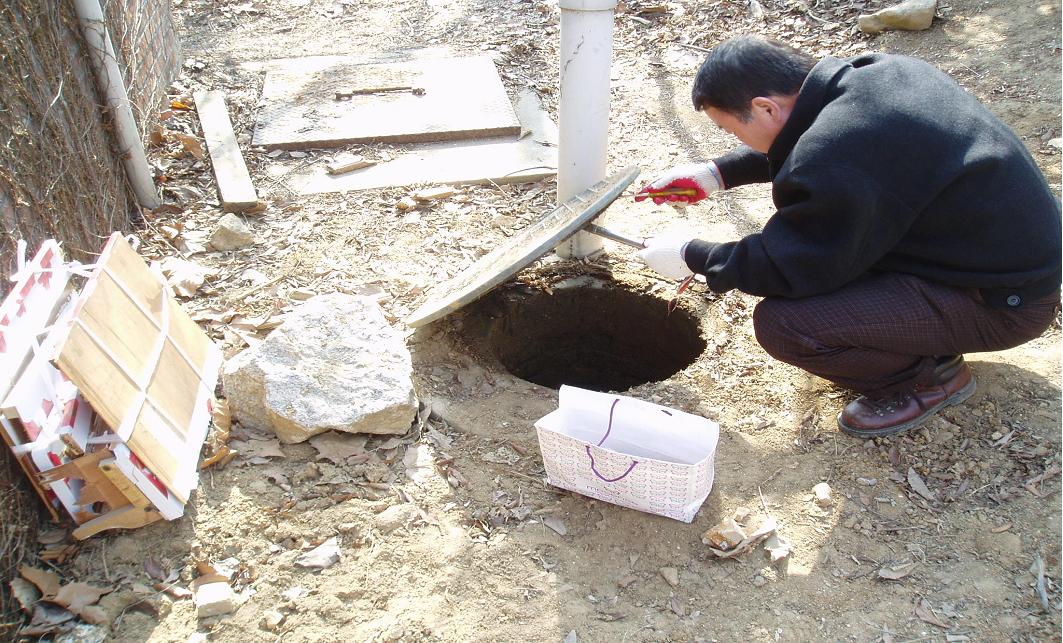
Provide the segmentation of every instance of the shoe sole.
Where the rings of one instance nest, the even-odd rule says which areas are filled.
[[[938,405],[928,410],[918,417],[906,423],[881,429],[871,430],[853,428],[844,424],[839,413],[837,420],[840,429],[845,433],[855,437],[872,438],[889,436],[898,434],[920,426],[942,409],[961,404],[971,397],[976,389],[976,382],[973,377],[967,385]]]

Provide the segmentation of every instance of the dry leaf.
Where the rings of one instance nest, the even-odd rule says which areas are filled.
[[[276,467],[270,467],[262,470],[262,475],[286,492],[290,492],[292,489],[290,482],[285,473],[280,469]]]
[[[913,562],[897,566],[880,568],[878,572],[878,578],[885,580],[900,580],[907,576],[916,568],[917,564]]]
[[[41,593],[35,585],[24,579],[15,577],[11,580],[9,584],[11,588],[12,594],[19,604],[22,610],[27,613],[31,613],[33,606],[41,597]]]
[[[251,440],[247,441],[231,440],[229,444],[230,448],[236,451],[243,459],[260,458],[269,458],[273,457],[282,458],[286,455],[281,451],[279,439],[268,439],[266,440]]]
[[[565,536],[567,533],[567,529],[562,521],[555,517],[550,516],[542,519],[543,524],[561,536]]]
[[[338,465],[343,465],[349,457],[366,453],[365,447],[368,436],[362,435],[355,435],[334,431],[329,431],[309,438],[309,442],[319,452],[316,459],[327,459]]]
[[[185,151],[189,153],[198,160],[205,160],[206,154],[201,141],[194,136],[177,132],[171,132],[170,136],[180,142]]]
[[[57,544],[63,542],[67,539],[69,532],[64,529],[49,529],[38,534],[37,538],[37,542],[41,544],[48,545]]]
[[[669,607],[672,612],[678,616],[681,617],[685,616],[685,610],[680,599],[674,596],[669,600]]]
[[[58,625],[74,619],[74,614],[64,608],[47,603],[37,603],[30,624],[19,630],[19,635],[34,636],[40,636],[54,632]]]
[[[915,614],[920,620],[942,628],[949,628],[949,623],[941,620],[933,611],[928,601],[922,597],[916,600],[915,609]]]
[[[68,609],[75,614],[80,614],[84,608],[97,602],[101,596],[111,592],[113,588],[100,588],[92,586],[86,583],[74,582],[63,586],[51,601]]]
[[[149,576],[157,580],[162,581],[166,580],[168,575],[160,563],[149,557],[144,561],[143,565],[145,570]]]
[[[19,571],[21,576],[35,585],[40,591],[42,600],[50,601],[54,598],[60,589],[61,583],[59,576],[57,574],[26,565],[22,565]]]
[[[907,481],[912,490],[924,498],[932,501],[936,500],[936,495],[928,488],[923,480],[915,470],[910,466],[907,473]]]

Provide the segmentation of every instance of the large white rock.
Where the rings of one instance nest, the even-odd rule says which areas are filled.
[[[865,33],[875,34],[887,30],[924,30],[930,27],[937,8],[937,0],[907,0],[897,5],[891,6],[869,15],[862,15],[858,17],[858,28]]]
[[[315,296],[294,310],[263,342],[236,355],[223,368],[222,379],[233,417],[244,426],[261,430],[273,430],[282,442],[295,443],[331,429],[356,433],[399,434],[407,432],[418,408],[412,381],[412,360],[401,333],[390,327],[373,298],[336,294]]]

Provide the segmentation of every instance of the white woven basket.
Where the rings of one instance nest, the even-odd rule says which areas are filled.
[[[708,419],[629,397],[599,393],[562,385],[559,395],[559,408],[534,423],[549,484],[610,503],[687,522],[691,521],[710,492],[714,476],[714,456],[719,434],[719,426]]]

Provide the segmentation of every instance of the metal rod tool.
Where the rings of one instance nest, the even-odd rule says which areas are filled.
[[[586,225],[582,230],[638,249],[645,249],[645,245],[644,240],[632,238],[591,223]]]

